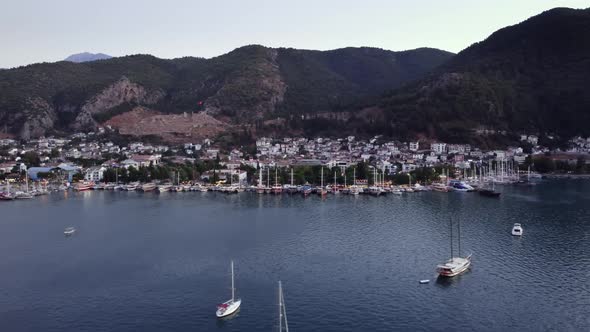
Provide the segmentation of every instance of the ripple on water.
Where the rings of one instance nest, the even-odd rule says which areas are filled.
[[[330,196],[326,199],[245,194],[183,193],[164,195],[103,192],[48,196],[42,200],[1,204],[3,216],[0,220],[0,252],[13,253],[0,260],[0,331],[150,331],[173,330],[212,331],[260,331],[277,329],[277,280],[282,279],[291,330],[301,331],[418,331],[447,330],[451,323],[454,330],[514,330],[525,331],[589,329],[590,279],[590,204],[590,183],[549,181],[533,188],[501,187],[502,198],[493,200],[470,194],[426,192],[400,196],[376,197]],[[463,252],[473,252],[473,266],[466,274],[450,280],[436,279],[435,266],[450,256],[449,218],[461,222]],[[235,259],[237,294],[245,299],[238,315],[223,321],[214,319],[215,304],[230,297],[229,259]],[[514,222],[521,222],[526,230],[520,239],[509,234]],[[60,232],[70,224],[80,230],[76,237],[64,239]],[[418,285],[419,279],[432,279],[430,284]]]

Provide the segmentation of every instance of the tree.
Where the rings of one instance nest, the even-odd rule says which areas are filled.
[[[50,153],[50,158],[56,158],[60,156],[59,150],[55,148],[53,148]]]
[[[36,152],[30,151],[22,155],[22,162],[29,167],[38,167],[40,164],[40,160],[39,156]]]
[[[72,181],[75,182],[84,180],[84,175],[82,173],[78,172],[79,173],[75,173],[72,177]]]
[[[555,171],[556,167],[554,161],[548,157],[542,156],[543,157],[536,158],[534,161],[535,170],[539,172],[540,173],[546,173]]]

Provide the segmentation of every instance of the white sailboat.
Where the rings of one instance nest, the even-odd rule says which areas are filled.
[[[458,257],[454,257],[453,252],[453,240],[452,235],[453,233],[452,220],[450,221],[451,249],[451,257],[446,263],[437,265],[437,271],[440,277],[453,277],[462,273],[466,271],[469,267],[471,263],[471,254],[466,257],[461,257],[460,227],[460,220],[458,226],[458,240],[459,252]]]
[[[284,298],[281,281],[278,282],[279,286],[279,332],[283,332],[283,331],[287,332],[289,331],[288,326],[285,303],[284,302]]]
[[[217,306],[216,317],[220,318],[228,316],[236,312],[240,307],[241,303],[241,299],[235,299],[234,274],[234,263],[232,259],[231,264],[231,282],[232,298],[229,300]]]

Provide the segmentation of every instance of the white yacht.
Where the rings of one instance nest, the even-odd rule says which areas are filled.
[[[231,285],[232,295],[231,299],[217,306],[216,317],[220,318],[228,316],[236,312],[240,307],[241,303],[241,299],[235,299],[234,274],[234,264],[232,259],[231,264]]]
[[[523,229],[520,223],[515,223],[513,227],[511,232],[513,236],[522,236],[523,232]]]
[[[69,236],[73,235],[76,231],[77,230],[73,227],[67,227],[66,229],[65,227],[64,234],[65,236]]]

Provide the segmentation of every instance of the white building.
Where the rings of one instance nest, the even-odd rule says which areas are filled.
[[[445,143],[432,143],[431,146],[431,150],[440,155],[446,152],[447,144]]]
[[[85,173],[84,179],[87,181],[99,182],[102,181],[106,168],[102,166],[97,166],[99,167],[92,167],[87,169]]]
[[[409,150],[411,151],[415,151],[419,150],[419,142],[417,141],[415,142],[409,142]]]

